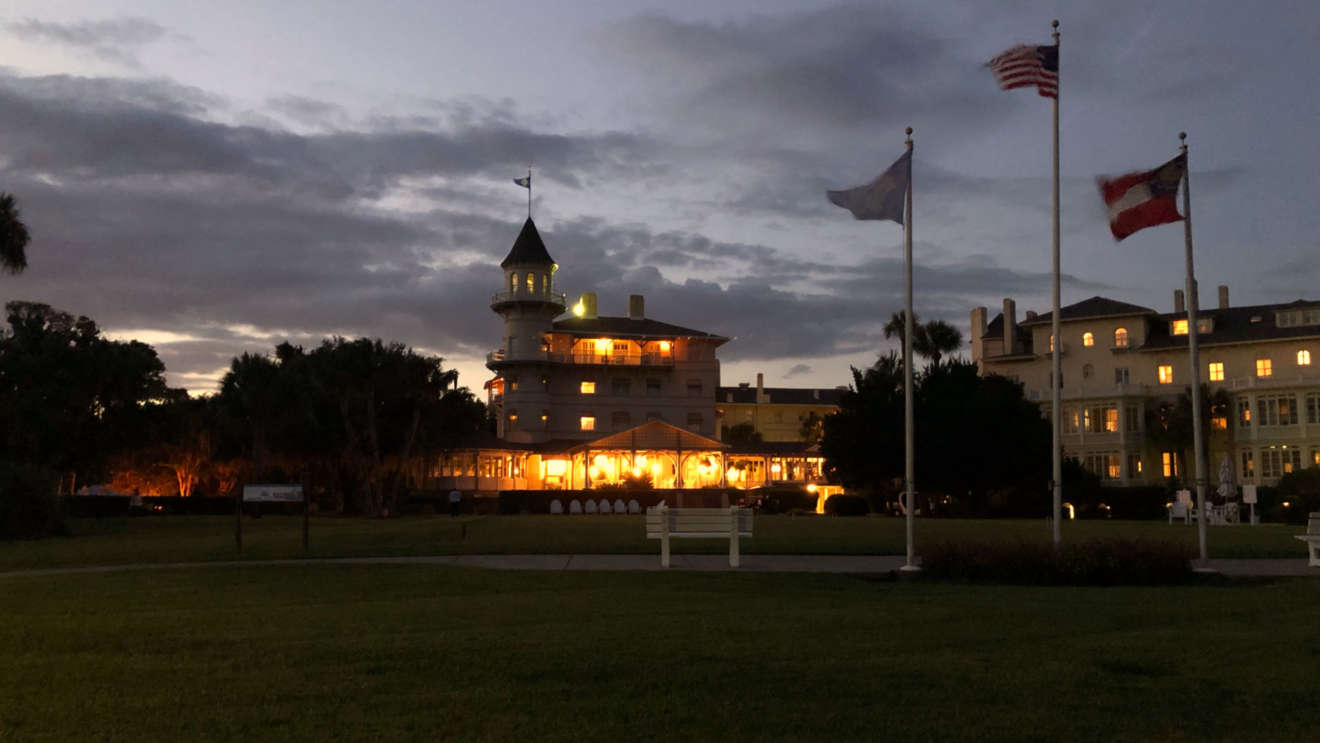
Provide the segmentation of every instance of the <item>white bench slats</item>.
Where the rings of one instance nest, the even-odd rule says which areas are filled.
[[[1308,518],[1307,535],[1296,535],[1295,538],[1306,543],[1308,550],[1308,567],[1320,567],[1320,512],[1311,512]]]
[[[730,542],[730,567],[740,567],[739,538],[753,535],[752,510],[740,507],[724,508],[668,508],[664,503],[647,509],[646,516],[647,538],[661,539],[661,562],[663,567],[670,567],[669,539],[677,537],[688,538],[728,538]]]

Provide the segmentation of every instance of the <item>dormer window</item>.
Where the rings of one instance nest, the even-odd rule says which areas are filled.
[[[1094,334],[1088,331],[1084,333],[1082,338],[1083,346],[1088,347],[1094,346]]]
[[[1188,323],[1187,319],[1177,319],[1172,322],[1171,335],[1188,335]]]
[[[1124,348],[1128,346],[1128,333],[1126,329],[1119,327],[1114,332],[1114,347]]]
[[[1171,335],[1188,335],[1188,319],[1174,319],[1171,324]],[[1198,334],[1206,334],[1212,331],[1212,320],[1209,318],[1198,318],[1197,323]]]

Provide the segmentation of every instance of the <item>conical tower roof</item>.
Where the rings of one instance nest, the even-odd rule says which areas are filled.
[[[500,268],[505,268],[512,264],[544,264],[555,265],[542,240],[532,219],[529,217],[524,224],[508,255],[500,264]]]

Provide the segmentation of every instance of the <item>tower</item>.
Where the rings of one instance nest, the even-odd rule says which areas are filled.
[[[534,438],[527,431],[542,429],[529,424],[548,407],[549,394],[537,373],[547,359],[545,339],[555,317],[563,313],[566,305],[564,293],[554,291],[554,274],[558,267],[547,250],[530,216],[524,224],[508,255],[500,265],[504,275],[503,288],[492,296],[491,309],[504,319],[503,348],[489,356],[487,364],[503,381],[503,404],[499,414],[498,436],[511,441],[531,442]]]

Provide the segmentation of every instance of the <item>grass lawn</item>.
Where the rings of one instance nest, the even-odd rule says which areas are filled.
[[[838,740],[1314,741],[1320,700],[1320,581],[1305,580],[1168,588],[1024,588],[873,582],[838,575],[563,573],[492,571],[435,566],[328,565],[235,567],[102,574],[0,578],[6,618],[0,625],[0,741],[401,741]]]
[[[642,516],[552,516],[418,517],[382,520],[329,517],[311,519],[311,557],[383,556],[473,553],[505,554],[518,553],[658,553],[658,542],[645,539]],[[74,538],[0,542],[0,571],[43,567],[227,560],[235,559],[232,516],[166,516],[156,517],[74,520]],[[744,553],[781,554],[905,554],[903,519],[796,516],[757,516],[754,537],[741,542]],[[1269,525],[1210,527],[1208,539],[1212,558],[1305,558],[1304,546],[1291,537],[1305,531],[1304,526]],[[944,540],[1045,541],[1051,537],[1045,520],[983,520],[919,519],[916,526],[918,546]],[[301,517],[268,517],[244,520],[244,559],[302,557]],[[1071,521],[1064,524],[1064,538],[1071,541],[1102,537],[1139,537],[1180,542],[1196,552],[1196,526],[1170,525],[1163,521]],[[727,541],[682,540],[681,552],[727,552]]]

